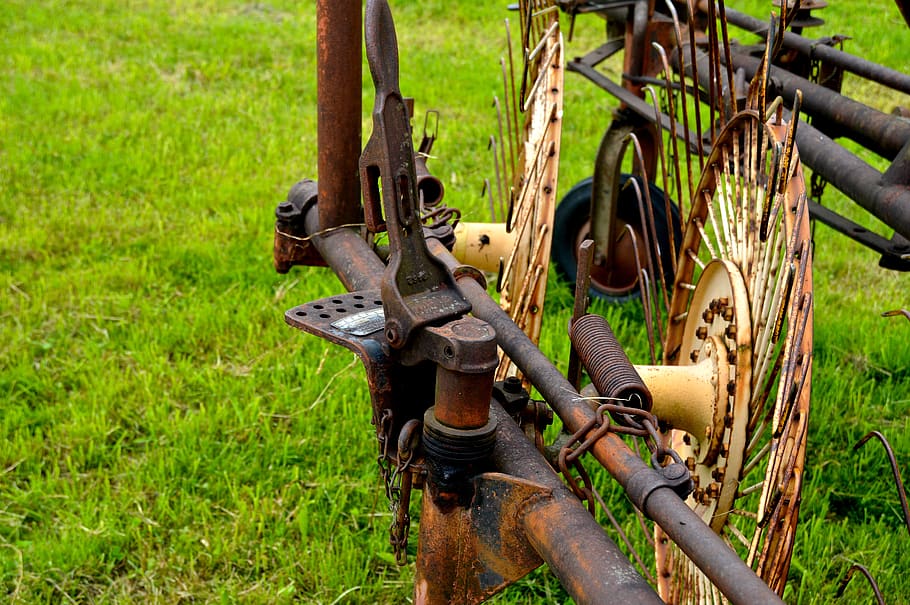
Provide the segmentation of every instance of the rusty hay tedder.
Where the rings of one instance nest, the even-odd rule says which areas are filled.
[[[910,270],[910,123],[840,95],[840,75],[846,70],[910,94],[910,77],[844,53],[834,40],[811,40],[798,33],[816,22],[817,0],[783,5],[768,23],[704,0],[523,1],[514,8],[521,32],[502,64],[504,99],[496,101],[500,136],[491,138],[497,177],[487,188],[495,223],[465,223],[445,202],[443,184],[426,169],[436,134],[428,126],[416,147],[412,138],[413,102],[399,91],[398,43],[388,0],[356,0],[318,0],[319,181],[301,180],[276,210],[275,267],[283,273],[295,265],[329,265],[349,292],[294,307],[286,312],[286,323],[356,352],[366,369],[383,481],[393,514],[390,539],[400,564],[407,559],[412,490],[422,490],[414,595],[417,603],[478,603],[545,563],[578,603],[780,603],[795,537],[806,448],[813,358],[812,218],[878,251],[884,268]],[[581,74],[621,101],[595,158],[593,177],[575,185],[557,209],[556,196],[564,82],[565,70]],[[581,460],[586,453],[623,487],[653,544],[652,567],[615,544],[591,514],[603,502]],[[576,284],[568,377],[537,349],[550,255],[561,273]],[[603,317],[587,313],[588,297],[640,298],[650,341],[651,365],[632,365]],[[567,64],[560,24],[590,12],[607,19],[607,43]],[[894,229],[893,236],[874,234],[819,204],[827,182]],[[371,137],[361,150],[361,37],[376,91]],[[849,137],[892,163],[878,172],[829,137]],[[765,41],[751,48],[731,43],[727,23],[758,33]],[[622,51],[623,81],[614,83],[596,66]],[[544,435],[556,414],[564,428],[553,440]],[[499,303],[488,294],[489,275],[495,274]],[[811,183],[803,177],[803,164],[812,168]]]

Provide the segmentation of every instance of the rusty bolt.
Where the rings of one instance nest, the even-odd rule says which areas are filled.
[[[725,468],[717,467],[712,472],[711,477],[717,481],[722,481],[725,475]]]
[[[721,488],[721,484],[717,482],[712,482],[706,490],[706,493],[710,498],[715,499],[719,497]]]
[[[708,331],[707,326],[700,326],[696,331],[696,336],[699,340],[703,340],[707,338]]]
[[[713,321],[714,317],[714,313],[710,309],[706,309],[702,314],[702,318],[705,322],[709,324]]]
[[[693,362],[697,362],[699,356],[699,352],[697,350],[693,350],[690,354],[690,360]]]
[[[522,389],[522,383],[521,379],[515,376],[510,376],[505,379],[503,386],[503,388],[506,392],[514,394],[520,393]]]
[[[732,415],[726,414],[724,417],[723,421],[725,428],[730,428],[733,424],[733,419]]]
[[[736,352],[734,351],[729,351],[727,357],[727,362],[731,364],[735,364],[736,362]]]
[[[687,445],[691,445],[691,438],[689,434],[684,434],[683,437],[683,442]]]
[[[723,319],[728,322],[733,320],[734,315],[734,311],[732,307],[726,307],[723,312]]]
[[[735,381],[730,380],[727,384],[727,391],[728,395],[732,396],[735,395],[736,389],[736,385]],[[726,424],[726,418],[725,420],[725,426]]]
[[[736,339],[736,332],[737,332],[735,324],[729,324],[727,328],[724,333],[727,338],[734,340]]]
[[[685,465],[687,469],[691,472],[694,472],[696,464],[696,462],[695,458],[690,456],[686,458]]]

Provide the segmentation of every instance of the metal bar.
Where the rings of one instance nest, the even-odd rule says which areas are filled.
[[[846,136],[889,160],[895,157],[910,139],[910,123],[896,116],[886,114],[779,68],[771,67],[771,86],[777,90],[772,94],[780,94],[786,102],[794,98],[798,89],[803,93],[802,110],[810,115],[822,117],[837,125],[837,136]],[[732,59],[735,67],[744,69],[747,78],[752,78],[759,67],[761,60],[744,54],[734,54]]]
[[[643,507],[643,512],[656,521],[698,567],[702,569],[726,597],[734,603],[783,603],[738,557],[672,490],[664,486],[657,472],[649,467],[616,435],[606,434],[592,449],[594,456],[622,485],[632,500]],[[568,429],[574,431],[588,423],[595,413],[565,378],[489,296],[484,288],[471,277],[461,276],[458,280],[461,290],[472,304],[474,316],[490,323],[496,331],[498,343],[532,381],[560,416]],[[526,521],[529,537],[544,559],[550,562],[571,593],[584,602],[610,602],[614,599],[587,601],[587,588],[576,584],[584,574],[570,573],[572,562],[583,556],[585,542],[576,542],[580,534],[587,540],[596,532],[573,533],[580,530],[573,525],[578,522],[572,514],[573,524],[560,529],[548,514],[529,515]],[[323,238],[312,238],[326,260],[348,287],[361,288],[377,287],[381,271],[369,272],[366,267],[381,263],[364,241],[348,230],[337,230],[331,238],[346,233],[344,254],[335,253]],[[430,250],[453,269],[459,262],[437,241],[429,240]],[[494,453],[495,462],[508,472],[519,451],[511,452],[506,448]],[[611,548],[601,544],[600,550]],[[596,544],[602,538],[592,538]]]
[[[567,70],[581,74],[616,98],[634,112],[652,123],[655,119],[653,106],[638,96],[615,83],[592,67],[581,61],[571,61],[567,63]],[[680,139],[686,142],[693,149],[697,148],[698,142],[698,136],[688,133],[677,124],[674,134]],[[668,116],[660,115],[660,127],[669,132],[671,124]]]
[[[906,238],[910,239],[910,187],[903,185],[882,186],[882,174],[853,154],[807,123],[801,122],[796,134],[796,143],[799,150],[801,161],[854,201]]]
[[[814,40],[789,32],[783,32],[783,47],[795,50],[811,59],[818,59],[856,74],[864,78],[910,95],[910,76],[897,71],[850,54],[826,44],[824,40]],[[747,14],[726,7],[726,15],[729,23],[763,37],[767,38],[768,24]]]
[[[496,468],[502,472],[536,482],[553,490],[553,496],[543,500],[528,509],[522,521],[529,540],[534,548],[547,563],[576,602],[581,603],[658,603],[662,602],[645,580],[637,573],[629,560],[609,538],[583,505],[563,483],[501,406],[495,403],[490,410],[498,424],[497,440],[492,459]]]
[[[361,0],[317,0],[317,86],[318,122],[317,126],[319,205],[319,224],[324,229],[363,221],[360,203],[359,160],[361,152],[361,99],[362,81]]]
[[[901,256],[910,252],[909,250],[881,236],[821,205],[815,201],[809,200],[808,207],[811,217],[825,225],[884,256],[893,257],[893,261],[907,266],[906,270],[910,270],[910,264],[905,261],[901,262]]]
[[[320,222],[320,205],[318,204],[309,208],[305,217],[305,227],[312,243],[349,291],[379,289],[385,266],[368,244],[357,232],[349,228],[339,228],[328,231],[321,235]]]

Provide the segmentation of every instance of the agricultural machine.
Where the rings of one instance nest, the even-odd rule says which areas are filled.
[[[297,265],[329,265],[349,292],[293,307],[284,316],[288,324],[356,352],[367,372],[381,473],[393,516],[389,539],[400,563],[407,559],[412,493],[422,489],[414,594],[417,603],[474,603],[483,601],[545,562],[577,603],[781,602],[794,541],[806,448],[813,358],[812,218],[879,252],[882,266],[901,272],[910,269],[910,122],[841,96],[840,75],[846,70],[910,94],[910,78],[840,51],[837,40],[813,40],[799,34],[814,24],[820,2],[784,4],[768,23],[709,2],[526,0],[513,7],[520,27],[516,51],[502,61],[504,97],[496,102],[500,134],[491,138],[497,177],[486,185],[496,223],[463,223],[426,165],[436,135],[429,126],[417,145],[413,139],[413,102],[399,90],[398,43],[388,0],[368,0],[363,20],[359,0],[318,0],[319,180],[298,182],[276,210],[275,266],[282,273]],[[574,186],[557,208],[556,197],[565,71],[579,73],[621,101],[594,160],[593,176]],[[591,514],[602,500],[581,460],[587,453],[622,486],[653,542],[655,569],[616,545]],[[537,348],[550,255],[560,273],[575,283],[575,310],[568,330],[573,347],[567,377]],[[604,318],[586,312],[589,297],[640,298],[650,339],[651,365],[632,365]],[[589,13],[606,19],[607,43],[567,63],[561,26]],[[839,189],[895,231],[877,235],[820,204],[825,183]],[[361,147],[361,38],[375,89],[370,139]],[[831,140],[847,137],[891,162],[883,173]],[[728,23],[755,32],[765,40],[751,47],[730,43]],[[622,51],[623,75],[616,83],[596,67]],[[563,430],[546,432],[557,415]]]

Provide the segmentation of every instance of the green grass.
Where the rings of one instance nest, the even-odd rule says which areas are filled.
[[[285,327],[283,310],[342,289],[324,269],[300,269],[285,277],[274,274],[270,261],[274,206],[297,179],[316,175],[315,12],[313,2],[8,1],[0,5],[0,535],[0,599],[16,603],[107,602],[401,602],[410,595],[414,567],[396,568],[387,543],[388,511],[378,479],[366,381],[352,355]],[[849,562],[862,562],[876,575],[890,603],[910,602],[910,546],[884,456],[874,443],[853,455],[849,447],[869,429],[880,429],[890,438],[906,475],[910,436],[910,324],[878,313],[910,304],[908,278],[876,268],[874,255],[819,226],[816,253],[816,363],[807,483],[788,599],[797,603],[829,603]],[[447,186],[447,200],[475,220],[485,219],[480,183],[493,172],[485,141],[493,128],[491,95],[500,91],[498,60],[504,49],[501,4],[435,2],[394,2],[402,53],[402,90],[416,97],[418,112],[437,107],[442,115],[433,168]],[[823,13],[832,30],[850,34],[852,47],[908,74],[908,33],[892,4],[836,4]],[[579,78],[568,76],[560,190],[588,175],[613,101]],[[552,279],[543,349],[565,368],[568,296]],[[540,570],[500,597],[503,602],[562,601],[565,597],[551,575]],[[636,356],[646,349],[635,310],[602,308]],[[583,52],[602,35],[598,19],[580,22],[570,55]],[[854,579],[844,602],[868,601],[869,589]],[[373,95],[364,70],[364,133]],[[856,217],[864,216],[832,194],[830,204]]]

